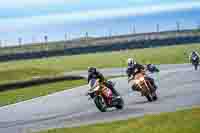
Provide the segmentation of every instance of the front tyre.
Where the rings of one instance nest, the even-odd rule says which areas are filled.
[[[194,66],[196,71],[198,69],[198,65],[196,64]]]
[[[156,92],[154,92],[153,91],[152,96],[153,101],[156,101],[158,98]]]
[[[145,96],[149,102],[152,102],[152,99],[150,95],[146,95],[148,96]]]
[[[106,108],[107,108],[106,104],[103,98],[104,97],[98,96],[94,98],[94,102],[97,108],[102,112],[106,112]]]

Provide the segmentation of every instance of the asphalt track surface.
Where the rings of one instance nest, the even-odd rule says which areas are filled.
[[[113,79],[114,82],[116,82],[116,88],[121,94],[125,102],[125,106],[123,110],[118,110],[112,109],[107,112],[102,113],[98,111],[94,104],[92,100],[88,100],[88,97],[84,95],[87,92],[88,86],[83,86],[69,90],[64,91],[60,92],[47,96],[41,97],[23,102],[11,105],[5,106],[0,108],[0,133],[19,133],[30,132],[54,128],[70,127],[90,124],[100,122],[119,120],[126,119],[130,117],[135,117],[142,116],[145,114],[149,114],[163,112],[170,112],[175,111],[179,109],[188,108],[200,105],[200,70],[195,71],[191,65],[187,64],[181,65],[164,65],[160,66],[161,73],[157,74],[151,74],[155,79],[159,87],[158,92],[159,99],[155,102],[147,102],[146,98],[140,96],[140,93],[130,91],[130,87],[127,83],[127,77]],[[122,75],[125,69],[105,69],[101,71],[108,74],[106,76],[112,76]],[[80,72],[81,75],[85,75],[85,72]]]

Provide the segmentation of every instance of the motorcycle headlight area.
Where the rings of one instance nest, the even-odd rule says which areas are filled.
[[[140,77],[139,79],[134,80],[135,84],[138,84],[142,81],[144,81],[144,77]]]
[[[139,84],[140,80],[134,80],[135,84]]]
[[[140,76],[139,81],[144,81],[144,77],[141,77]]]

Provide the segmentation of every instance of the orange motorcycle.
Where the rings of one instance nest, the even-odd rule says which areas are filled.
[[[156,88],[154,87],[148,79],[145,73],[145,71],[141,71],[143,72],[138,73],[133,77],[135,78],[130,78],[129,83],[132,87],[132,89],[137,91],[141,92],[142,96],[144,96],[148,99],[147,100],[151,102],[152,101],[158,100],[157,99]]]

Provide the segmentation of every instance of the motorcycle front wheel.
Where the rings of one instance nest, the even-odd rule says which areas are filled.
[[[155,101],[158,99],[156,92],[156,91],[152,93],[152,100]]]
[[[198,65],[194,65],[196,71],[198,69]]]
[[[100,96],[98,96],[94,98],[94,102],[97,108],[102,112],[106,112],[106,108],[107,108],[104,98]]]
[[[152,99],[150,95],[146,95],[148,96],[145,96],[149,102],[152,102]]]

